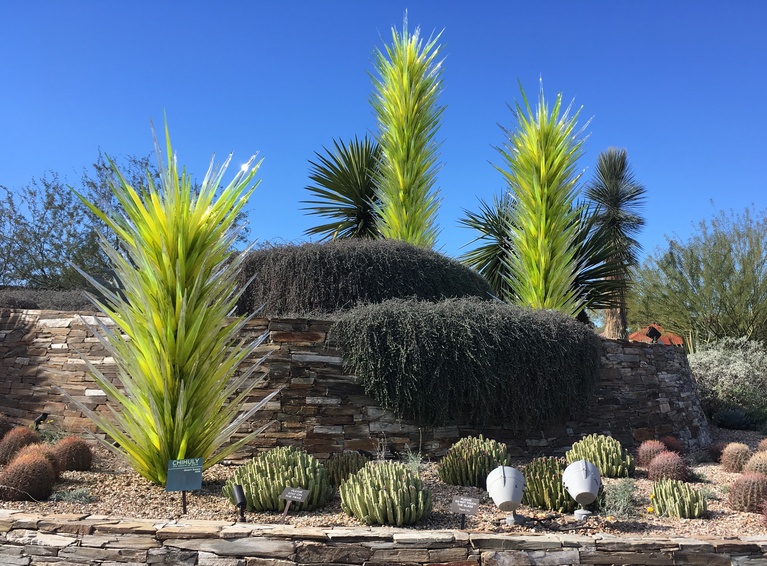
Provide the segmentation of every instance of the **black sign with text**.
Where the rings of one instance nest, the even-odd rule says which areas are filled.
[[[280,500],[281,499],[289,501],[304,502],[308,497],[310,491],[300,488],[286,487],[280,496]]]
[[[202,482],[203,458],[191,458],[182,460],[172,460],[168,462],[168,471],[166,485],[166,491],[187,491],[200,490]]]

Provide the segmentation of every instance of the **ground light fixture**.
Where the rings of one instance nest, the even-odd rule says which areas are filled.
[[[513,524],[520,525],[525,523],[525,517],[516,514],[515,511],[521,504],[525,487],[525,479],[522,473],[515,468],[507,466],[500,466],[490,472],[486,479],[487,490],[497,507],[502,511],[511,511],[512,515],[506,519],[507,524]]]
[[[595,502],[602,484],[601,476],[596,466],[592,463],[586,460],[579,460],[568,465],[563,474],[562,478],[563,484],[570,496],[581,506],[580,509],[575,510],[574,515],[577,520],[583,520],[590,516],[592,513],[583,507]]]
[[[235,501],[235,504],[239,511],[239,522],[245,522],[246,520],[244,514],[247,504],[247,502],[242,486],[236,483],[233,487],[233,493]]]

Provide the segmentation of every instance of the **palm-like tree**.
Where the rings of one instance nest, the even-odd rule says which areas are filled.
[[[380,146],[366,136],[361,141],[356,137],[347,144],[333,139],[334,151],[323,148],[324,154],[316,153],[317,161],[310,161],[311,168],[309,178],[314,184],[305,188],[312,193],[313,200],[301,201],[311,206],[303,208],[311,214],[329,218],[333,221],[305,230],[306,235],[322,235],[321,239],[350,238],[374,238],[379,237],[376,208],[378,203],[376,178],[381,153]]]
[[[382,149],[382,156],[378,179],[380,228],[382,237],[401,240],[420,246],[433,247],[438,233],[435,223],[439,202],[434,188],[438,159],[436,135],[444,107],[437,106],[437,99],[442,87],[441,75],[440,46],[436,43],[439,37],[431,38],[424,44],[421,40],[418,27],[413,34],[408,32],[406,18],[401,33],[392,28],[392,44],[376,52],[375,61],[377,76],[373,77],[374,92],[371,101],[379,127],[378,141]]]
[[[612,277],[623,283],[619,292],[619,303],[616,307],[607,309],[604,334],[609,338],[623,339],[627,337],[625,286],[628,282],[631,268],[637,265],[641,245],[634,237],[644,225],[644,219],[638,213],[644,202],[645,188],[635,180],[633,172],[628,162],[626,149],[610,148],[599,155],[594,178],[586,187],[586,196],[597,205],[596,220],[612,243],[616,260],[619,265],[617,273]]]

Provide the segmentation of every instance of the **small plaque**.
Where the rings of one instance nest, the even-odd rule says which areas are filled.
[[[280,499],[286,500],[288,501],[305,502],[310,492],[311,491],[300,488],[286,487],[280,496]]]
[[[192,491],[201,489],[202,482],[203,458],[191,458],[180,460],[172,460],[168,462],[168,471],[166,485],[166,491]]]
[[[452,499],[451,508],[451,512],[464,515],[473,515],[477,513],[480,501],[479,499],[468,497],[456,497]]]

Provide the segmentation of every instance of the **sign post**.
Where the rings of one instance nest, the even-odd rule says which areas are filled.
[[[191,458],[180,460],[170,460],[168,463],[168,470],[166,484],[166,492],[177,491],[182,491],[182,514],[187,514],[187,508],[186,491],[201,490],[202,480],[203,458]]]
[[[473,515],[477,513],[479,505],[479,499],[459,496],[454,498],[453,499],[451,505],[451,512],[461,514],[460,530],[465,528],[465,523],[466,515]]]

